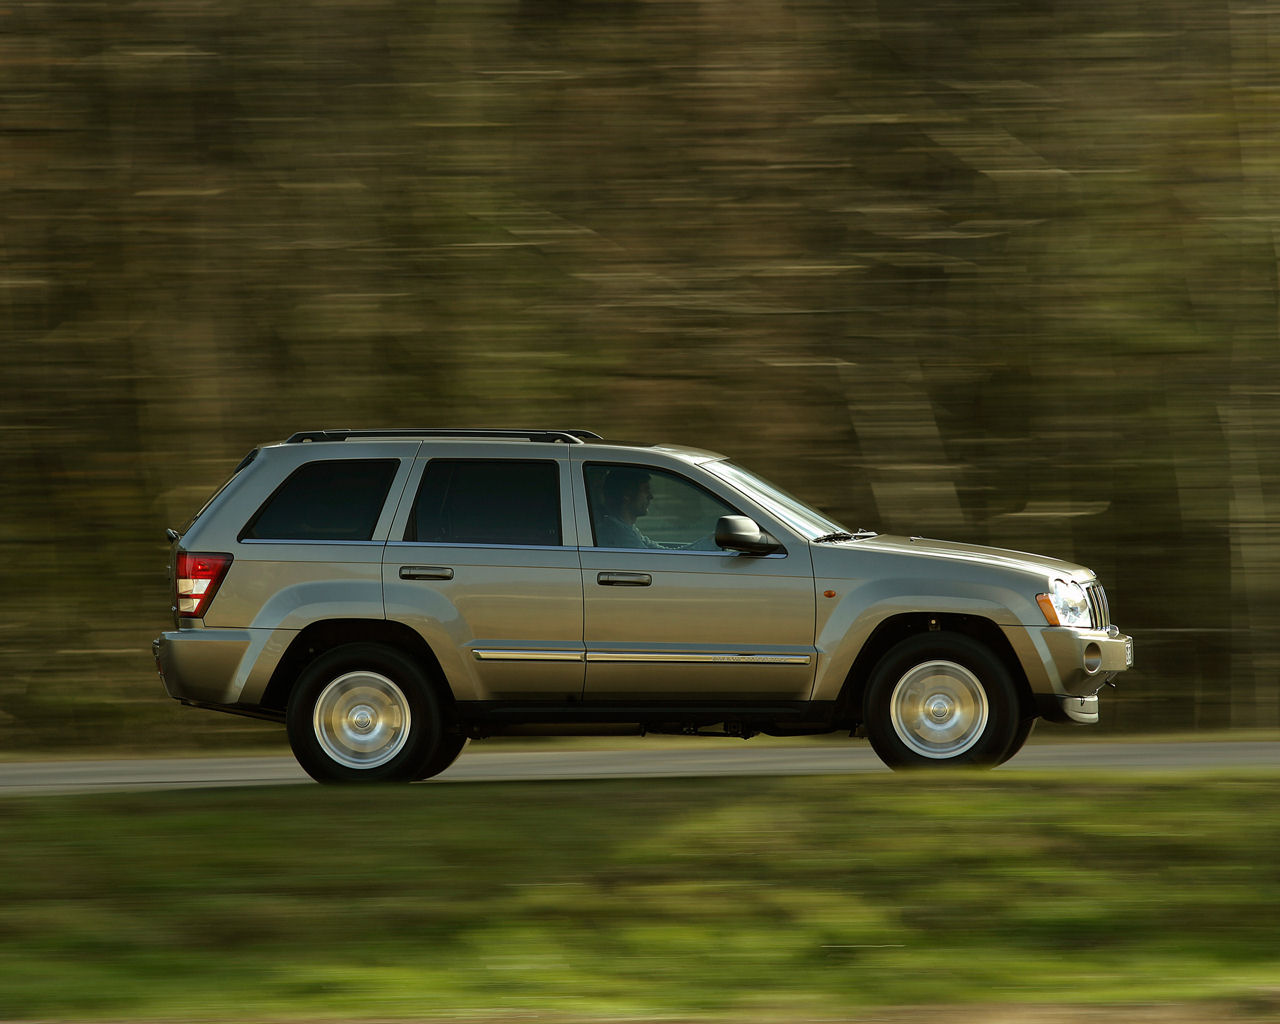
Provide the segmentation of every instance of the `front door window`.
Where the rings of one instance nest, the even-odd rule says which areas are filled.
[[[732,506],[685,478],[664,470],[632,465],[589,464],[584,468],[595,546],[602,548],[718,551],[714,538],[716,524],[720,517],[738,513]]]

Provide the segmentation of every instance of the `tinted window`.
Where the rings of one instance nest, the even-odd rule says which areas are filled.
[[[442,543],[556,546],[562,544],[558,464],[545,461],[463,460],[433,460],[428,464],[406,532],[405,540]]]
[[[614,548],[657,548],[718,551],[714,538],[717,521],[721,516],[737,514],[737,510],[685,477],[661,469],[632,465],[587,464],[584,469],[594,537],[596,546]]]
[[[294,471],[264,504],[242,533],[241,539],[303,540],[313,541],[362,541],[371,539],[398,466],[397,460],[375,460],[329,461],[307,463]]]

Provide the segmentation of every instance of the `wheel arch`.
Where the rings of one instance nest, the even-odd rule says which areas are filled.
[[[886,619],[877,626],[856,656],[844,683],[838,703],[838,714],[851,728],[862,724],[864,699],[869,679],[874,668],[891,649],[908,638],[933,631],[942,631],[964,635],[984,645],[997,657],[1008,671],[1018,693],[1021,715],[1025,717],[1035,714],[1035,703],[1027,676],[1004,632],[992,620],[979,616],[950,613],[933,613],[921,612],[895,615]]]
[[[447,706],[453,703],[453,695],[436,656],[421,635],[403,623],[387,620],[357,619],[335,619],[313,623],[299,632],[277,664],[263,694],[261,705],[270,710],[283,714],[299,676],[306,666],[328,651],[350,643],[373,643],[393,648],[411,658],[423,669],[434,689],[437,698]]]

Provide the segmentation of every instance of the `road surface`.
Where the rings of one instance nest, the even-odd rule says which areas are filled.
[[[633,747],[591,751],[575,750],[512,751],[472,745],[452,767],[430,784],[478,782],[586,779],[883,773],[887,771],[864,741],[791,747],[755,746],[748,742],[714,739],[679,749],[655,745],[647,749],[639,738]],[[311,782],[291,757],[169,758],[0,763],[0,796],[303,784]],[[1280,741],[1154,742],[1093,741],[1084,743],[1031,744],[998,772],[1093,769],[1117,773],[1247,767],[1280,768]]]

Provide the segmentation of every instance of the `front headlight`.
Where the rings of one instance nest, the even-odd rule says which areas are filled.
[[[1054,579],[1051,583],[1051,593],[1037,595],[1037,601],[1050,625],[1073,627],[1089,627],[1091,623],[1091,615],[1088,600],[1083,588],[1077,582]]]

